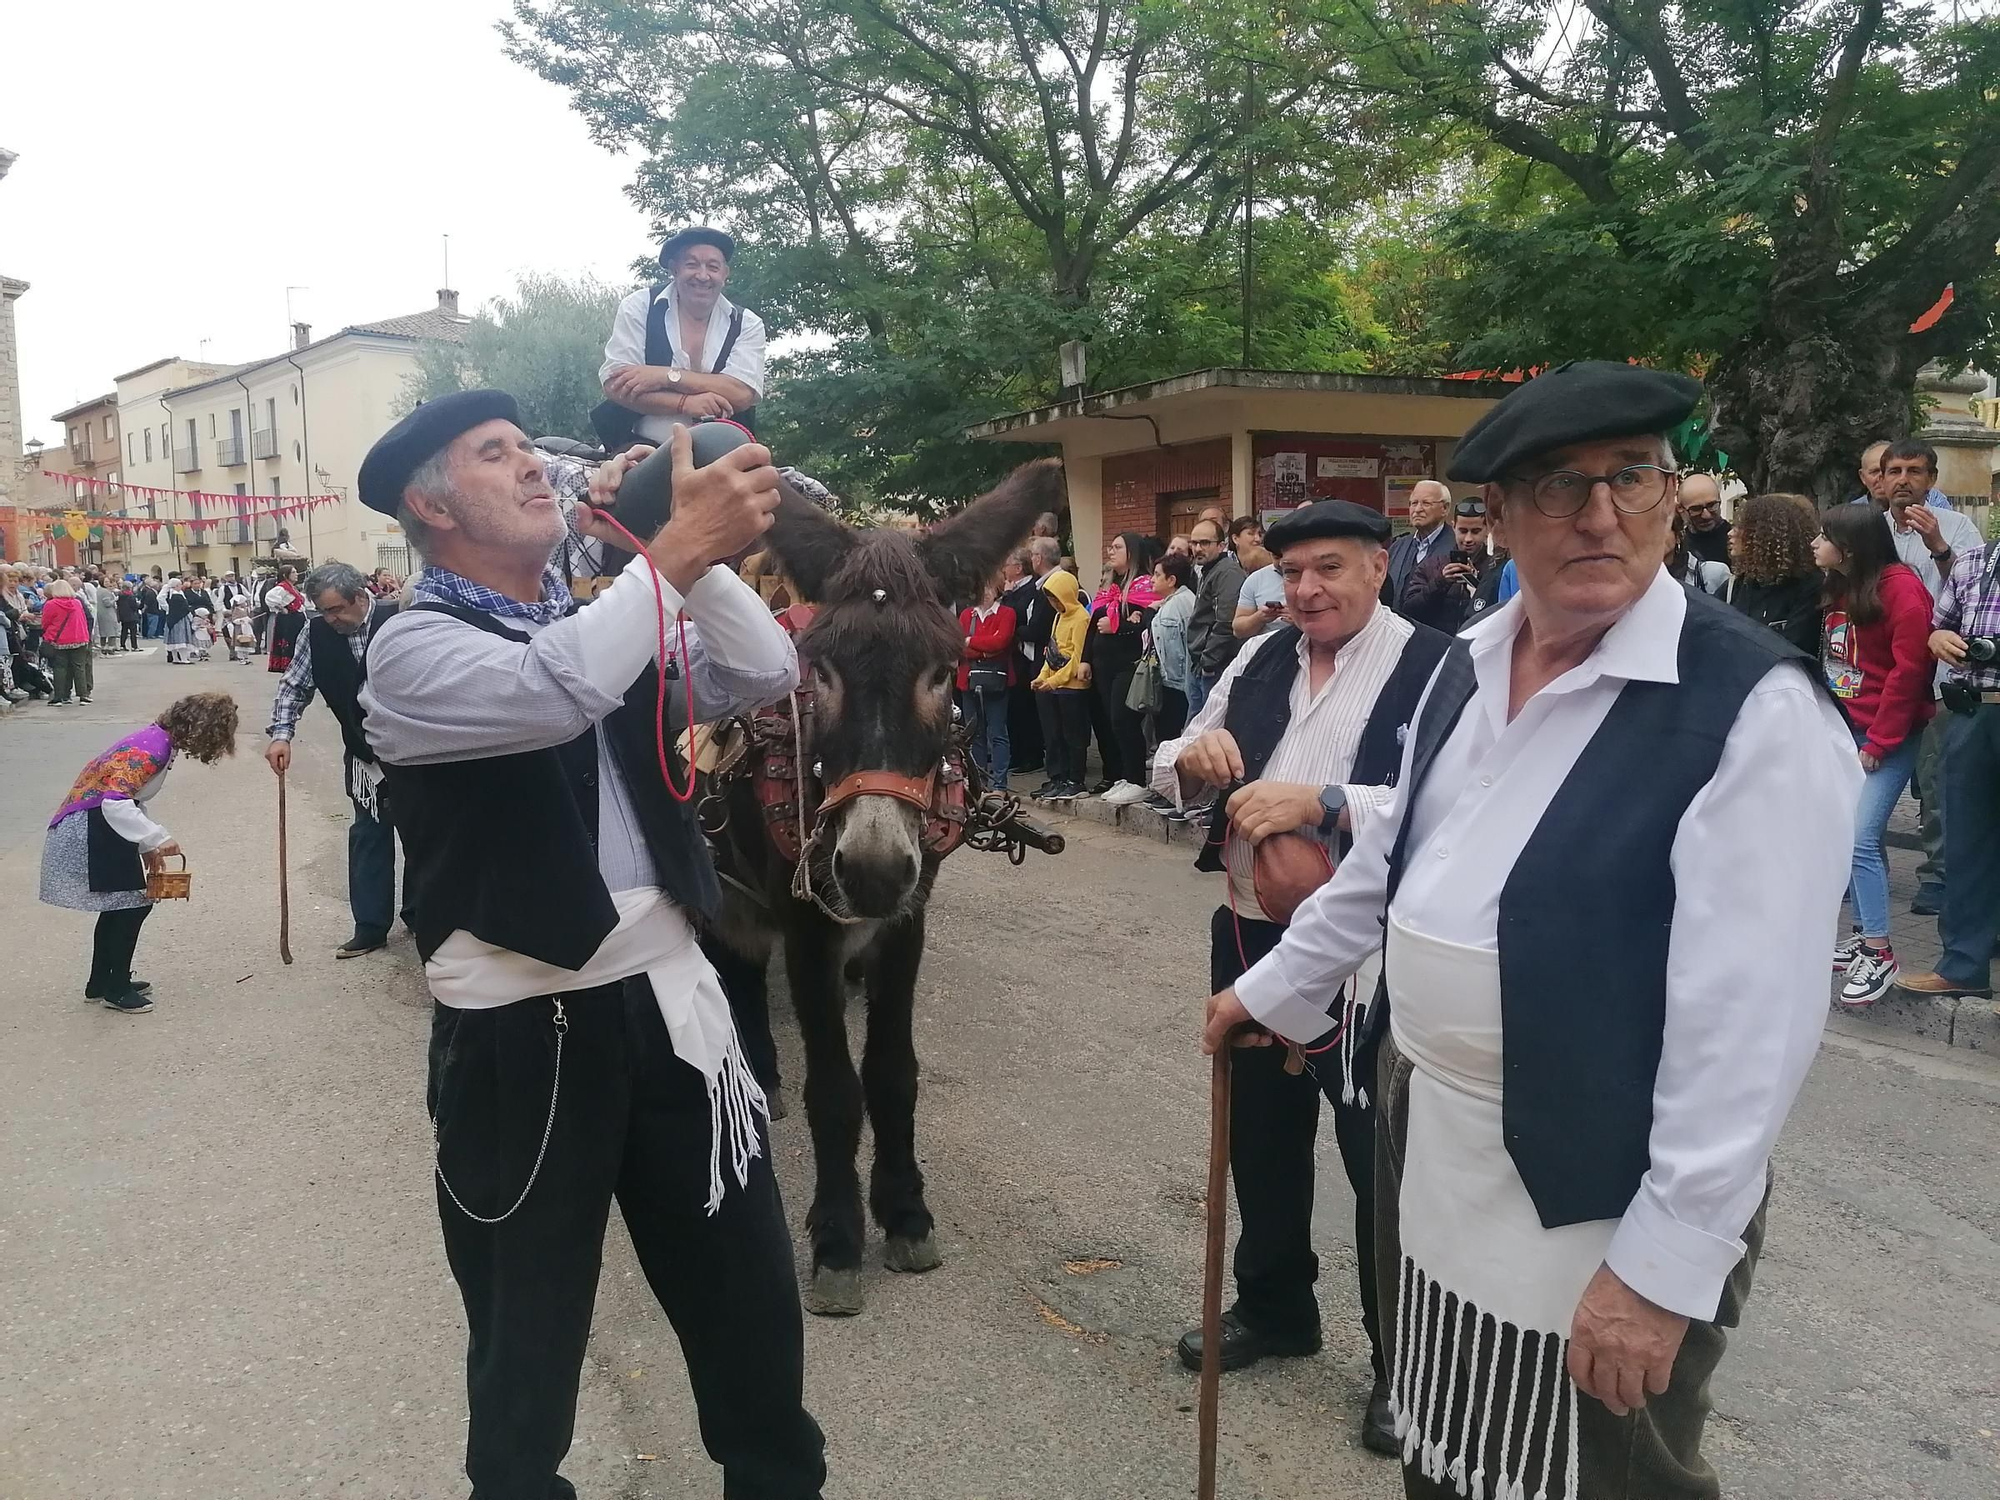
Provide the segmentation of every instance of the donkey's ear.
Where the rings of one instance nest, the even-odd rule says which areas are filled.
[[[766,541],[805,600],[815,602],[824,601],[827,582],[858,541],[856,533],[780,479],[780,500]]]
[[[1042,512],[1059,510],[1064,497],[1064,477],[1059,459],[1039,460],[1018,468],[994,490],[931,529],[915,544],[927,569],[942,586],[945,598],[962,601],[977,598],[984,583],[998,571],[1009,552],[1020,546]]]

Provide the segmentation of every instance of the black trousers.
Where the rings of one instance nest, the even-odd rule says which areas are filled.
[[[1016,659],[1016,674],[1023,679],[1008,690],[1007,698],[1012,770],[1028,771],[1044,768],[1045,750],[1037,702],[1039,696],[1026,684],[1036,668]]]
[[[1087,688],[1046,690],[1036,694],[1045,748],[1045,768],[1051,781],[1082,783],[1085,775],[1085,760],[1090,730],[1090,705],[1094,697]]]
[[[448,1259],[467,1312],[469,1419],[466,1466],[476,1500],[571,1500],[576,1491],[557,1471],[572,1439],[579,1376],[591,1322],[609,1206],[615,1197],[650,1287],[676,1331],[687,1363],[705,1449],[722,1469],[726,1500],[818,1500],[825,1477],[822,1434],[802,1404],[803,1329],[790,1239],[766,1142],[740,1187],[723,1151],[725,1193],[718,1212],[707,1214],[710,1116],[704,1079],[675,1056],[650,986],[641,978],[560,997],[567,1019],[557,1079],[556,998],[531,999],[490,1010],[436,1008],[430,1050],[429,1103],[439,1138],[439,1208]],[[535,1170],[545,1128],[547,1153]]]
[[[1102,676],[1093,674],[1093,685],[1097,698],[1094,718],[1105,777],[1115,782],[1121,780],[1143,785],[1147,782],[1143,716],[1125,707],[1136,663],[1129,663],[1114,673]]]
[[[1242,1227],[1234,1258],[1238,1317],[1252,1328],[1307,1332],[1318,1327],[1319,1313],[1314,1291],[1319,1262],[1311,1247],[1315,1144],[1322,1092],[1332,1107],[1336,1137],[1355,1200],[1355,1241],[1361,1314],[1376,1379],[1386,1378],[1377,1296],[1374,1192],[1375,1123],[1374,1110],[1341,1103],[1340,1073],[1332,1051],[1318,1062],[1319,1079],[1311,1068],[1296,1076],[1284,1072],[1284,1047],[1239,1048],[1232,1054],[1231,1169]],[[1278,924],[1243,918],[1240,955],[1232,912],[1224,905],[1213,914],[1211,936],[1211,991],[1226,988],[1279,943],[1285,929]]]
[[[94,931],[91,972],[87,984],[88,991],[98,994],[116,992],[128,987],[132,976],[132,966],[141,927],[153,908],[148,904],[131,908],[99,912]]]
[[[120,623],[120,649],[134,650],[138,648],[140,626],[137,620]]]

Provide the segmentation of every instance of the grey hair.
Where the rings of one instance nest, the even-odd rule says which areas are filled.
[[[1054,566],[1060,564],[1061,552],[1060,543],[1053,537],[1039,536],[1030,539],[1026,550],[1033,557],[1040,557]]]
[[[1024,575],[1032,573],[1032,558],[1030,548],[1026,546],[1022,546],[1010,554],[1010,559]]]
[[[303,580],[302,589],[308,600],[316,606],[321,596],[328,591],[336,592],[344,599],[351,601],[361,597],[367,590],[367,584],[363,574],[352,565],[338,561],[329,561],[312,570]]]
[[[405,496],[412,488],[427,498],[441,504],[454,496],[448,461],[448,449],[442,449],[412,472],[405,484]],[[397,509],[396,518],[413,550],[428,558],[432,534],[431,525],[415,514],[406,497]]]

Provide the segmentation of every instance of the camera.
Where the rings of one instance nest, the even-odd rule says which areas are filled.
[[[1966,638],[1966,660],[1970,663],[1990,663],[2000,657],[2000,636],[1970,636]]]

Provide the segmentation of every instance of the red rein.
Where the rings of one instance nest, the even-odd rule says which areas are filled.
[[[649,559],[648,572],[656,598],[656,616],[658,628],[657,669],[661,675],[660,689],[656,697],[656,750],[660,773],[671,798],[684,804],[692,800],[696,787],[696,770],[691,757],[685,789],[676,786],[671,772],[665,733],[666,667],[668,662],[666,616],[662,575]],[[691,665],[686,643],[686,618],[684,612],[677,612],[679,659],[686,690],[687,721],[692,749],[695,706]],[[647,556],[646,546],[606,511],[593,507],[591,512],[625,539],[639,556]]]

